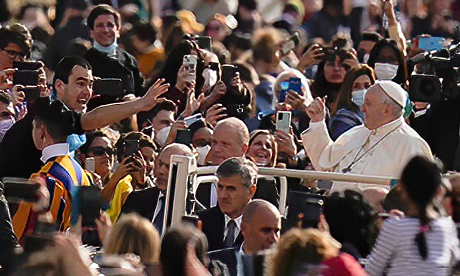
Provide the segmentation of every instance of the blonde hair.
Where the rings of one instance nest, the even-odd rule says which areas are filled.
[[[283,276],[292,275],[293,270],[303,265],[319,265],[324,260],[338,255],[338,251],[323,233],[316,229],[305,229],[293,228],[282,236],[274,253],[266,260],[267,272],[267,276]]]
[[[109,255],[112,254],[119,255],[129,253],[131,253],[139,256],[143,263],[150,263],[154,264],[158,262],[160,250],[160,239],[158,231],[154,227],[148,220],[134,213],[132,214],[126,214],[121,216],[117,222],[112,228],[104,241],[104,247],[105,253]]]

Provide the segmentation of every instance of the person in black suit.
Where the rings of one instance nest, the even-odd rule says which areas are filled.
[[[197,214],[202,222],[202,230],[208,239],[209,245],[209,250],[214,250],[236,246],[240,246],[243,241],[241,230],[242,213],[246,206],[253,196],[256,190],[256,182],[257,168],[254,163],[244,158],[238,157],[232,157],[223,162],[217,170],[216,174],[219,180],[217,184],[217,199],[218,205],[208,210],[200,211]]]
[[[246,259],[253,260],[250,256],[246,258],[238,258],[238,253],[242,256],[249,255],[254,256],[260,253],[276,244],[280,238],[281,216],[277,208],[272,204],[264,200],[256,199],[247,204],[242,216],[241,230],[244,240],[242,246],[213,251],[208,253],[211,260],[218,260],[226,264],[231,276],[237,276],[237,271],[238,263],[241,262],[240,266],[244,269],[245,276],[247,272],[251,275],[258,270],[257,266],[255,262],[245,263]]]
[[[165,203],[166,191],[168,182],[170,157],[173,155],[179,155],[194,156],[189,147],[182,144],[174,143],[164,147],[155,161],[154,173],[155,181],[155,187],[148,188],[143,190],[135,191],[129,194],[121,210],[121,214],[126,213],[135,212],[144,217],[150,220],[161,234],[163,227],[163,223]]]

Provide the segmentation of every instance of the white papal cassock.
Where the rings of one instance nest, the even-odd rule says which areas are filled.
[[[402,116],[401,117],[374,130],[369,130],[363,125],[357,126],[344,133],[334,142],[329,136],[326,125],[324,121],[310,123],[310,127],[301,134],[302,141],[306,151],[315,169],[319,171],[328,170],[338,172],[348,171],[349,173],[379,176],[384,176],[398,179],[403,168],[411,158],[417,155],[421,155],[432,158],[432,154],[429,146],[420,136],[416,131],[406,124]],[[344,182],[335,182],[331,191],[335,191],[347,189],[357,189],[361,190],[371,184],[356,184]]]

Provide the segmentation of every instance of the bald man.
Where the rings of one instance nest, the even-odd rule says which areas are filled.
[[[252,254],[261,253],[261,251],[268,249],[278,242],[280,237],[281,221],[281,216],[277,208],[272,204],[264,200],[256,199],[247,204],[242,216],[241,231],[244,238],[244,242],[240,247],[220,250],[209,252],[210,259],[219,260],[226,264],[229,269],[230,275],[237,275],[237,266],[238,261],[237,254]]]
[[[164,210],[167,185],[168,185],[170,159],[172,155],[177,155],[194,156],[190,148],[182,144],[173,143],[163,148],[155,162],[154,172],[155,182],[155,187],[148,188],[143,190],[135,191],[129,195],[122,208],[121,213],[126,213],[135,212],[144,217],[150,220],[161,234],[163,226]]]
[[[249,132],[247,127],[244,122],[239,119],[234,117],[230,117],[223,120],[219,121],[214,129],[212,144],[211,148],[206,158],[206,163],[209,163],[214,166],[219,166],[226,160],[232,157],[240,157],[244,158],[249,146]],[[258,188],[254,197],[264,199],[278,206],[279,196],[276,185],[275,179],[259,178],[257,185]],[[217,203],[217,195],[215,187],[210,184],[212,183],[202,183],[197,190],[196,195],[197,200],[203,205],[208,208],[215,206]]]
[[[246,207],[242,217],[241,229],[244,239],[244,241],[239,251],[248,254],[253,254],[259,251],[267,249],[278,242],[280,236],[281,222],[281,216],[279,210],[272,204],[267,201],[260,199],[255,199],[249,203]]]
[[[231,157],[244,157],[249,147],[249,132],[247,127],[244,122],[234,117],[230,117],[218,122],[214,130],[212,144],[210,152],[208,154],[208,159],[212,165],[219,166],[222,162]]]

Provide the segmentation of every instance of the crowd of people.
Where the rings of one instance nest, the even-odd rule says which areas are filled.
[[[0,4],[0,275],[165,275],[274,275],[356,275],[457,275],[460,271],[460,173],[460,98],[458,80],[460,29],[460,1],[448,0],[188,0],[108,1],[90,0],[48,1],[7,0]],[[215,174],[191,191],[188,183],[178,183],[171,166],[173,156],[187,156],[199,166],[216,166]],[[282,176],[260,175],[259,168],[324,171],[344,181],[287,177],[287,196],[281,192]],[[180,200],[168,192],[172,189],[186,189],[186,212],[182,223],[171,223],[172,206]],[[355,183],[345,179],[348,175],[374,178],[370,183]],[[387,184],[376,184],[375,177],[387,180]]]

